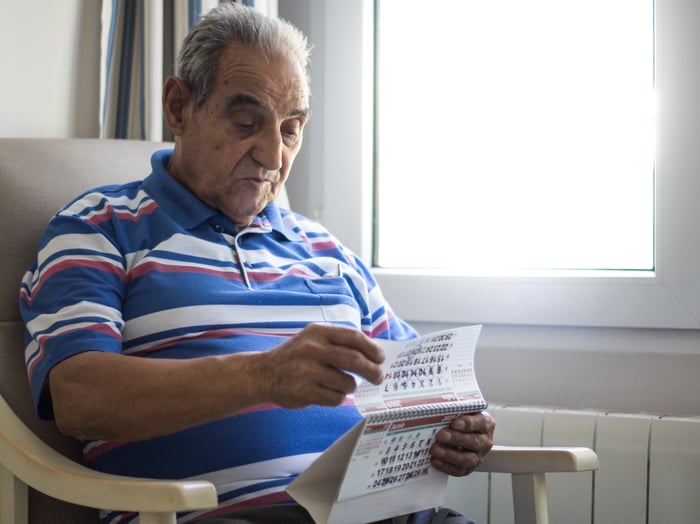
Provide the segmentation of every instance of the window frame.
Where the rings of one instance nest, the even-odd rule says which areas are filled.
[[[700,19],[700,6],[689,0],[656,0],[656,92],[657,102],[656,203],[655,218],[656,254],[655,271],[644,272],[514,273],[495,275],[462,275],[458,272],[372,268],[386,296],[398,314],[409,321],[564,326],[695,329],[700,327],[700,279],[694,270],[700,260],[700,242],[695,241],[693,224],[700,224],[700,149],[694,144],[700,144],[700,86],[700,33],[692,22]],[[326,2],[323,16],[324,32],[315,42],[322,48],[320,80],[314,75],[314,97],[321,93],[318,102],[322,134],[316,133],[315,159],[323,204],[317,214],[324,224],[369,264],[372,258],[373,154],[373,87],[372,82],[374,1],[360,0],[353,2]],[[417,249],[427,244],[416,239]]]

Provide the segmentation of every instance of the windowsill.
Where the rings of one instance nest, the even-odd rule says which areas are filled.
[[[555,272],[524,274],[507,273],[497,276],[461,276],[453,272],[374,269],[374,273],[386,297],[400,316],[410,321],[553,326],[695,329],[700,327],[697,320],[658,276],[651,272],[617,274],[610,272],[605,275],[562,275]]]
[[[647,281],[656,277],[656,272],[645,270],[525,270],[510,269],[496,270],[490,268],[481,270],[475,269],[443,268],[403,268],[381,267],[376,266],[371,269],[375,275],[381,274],[386,275],[399,275],[415,277],[432,276],[470,278],[475,280],[494,281],[506,279],[531,280],[536,280],[540,282],[554,282],[568,280],[585,279],[588,284],[595,279],[606,283],[616,279],[627,281],[634,280]]]

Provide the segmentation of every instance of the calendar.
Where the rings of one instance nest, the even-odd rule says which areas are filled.
[[[442,503],[448,476],[431,467],[429,450],[434,442],[436,433],[461,414],[484,410],[487,406],[477,382],[474,367],[474,353],[482,326],[467,326],[429,334],[407,341],[378,341],[385,351],[384,378],[380,386],[362,381],[355,391],[354,400],[364,419],[337,441],[288,486],[287,491],[319,522],[339,524],[356,522],[358,514],[371,521],[438,506]]]

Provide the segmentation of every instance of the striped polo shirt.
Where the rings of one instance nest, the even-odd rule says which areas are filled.
[[[150,358],[183,358],[265,350],[276,347],[310,323],[323,322],[358,328],[372,338],[406,339],[416,335],[412,328],[392,314],[368,268],[318,223],[271,203],[242,232],[227,218],[202,202],[175,181],[165,169],[172,151],[159,151],[152,156],[152,173],[142,181],[90,190],[67,205],[51,221],[40,244],[37,259],[24,276],[20,292],[20,309],[26,325],[25,361],[35,403],[41,418],[52,419],[52,407],[45,386],[50,368],[67,357],[90,349]],[[360,418],[351,401],[338,408],[313,407],[290,411],[274,405],[259,406],[234,416],[159,438],[128,444],[87,440],[82,447],[87,465],[105,472],[145,477],[210,479],[217,487],[220,505],[217,510],[181,515],[179,523],[244,506],[290,502],[284,487],[316,457]],[[106,522],[127,522],[134,516],[105,511]]]

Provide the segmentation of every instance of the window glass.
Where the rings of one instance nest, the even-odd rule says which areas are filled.
[[[495,0],[481,2],[460,0],[432,2],[405,0],[377,2],[376,22],[375,209],[375,264],[383,268],[445,267],[478,272],[506,269],[575,269],[654,270],[654,6],[651,0]]]

